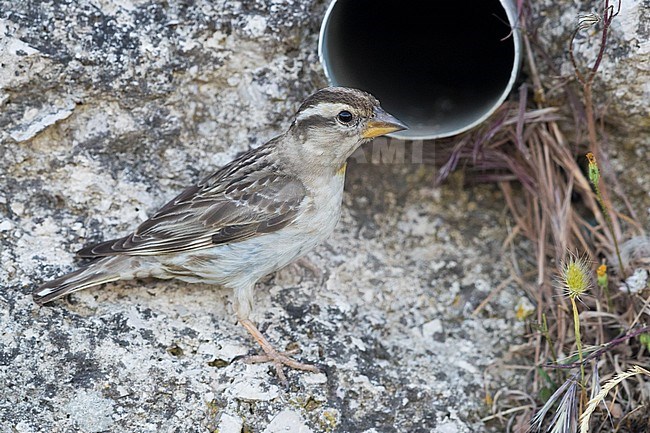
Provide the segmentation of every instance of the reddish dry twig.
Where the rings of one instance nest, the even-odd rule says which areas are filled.
[[[650,326],[645,326],[634,331],[628,334],[625,334],[614,339],[597,350],[585,357],[582,362],[575,362],[568,364],[545,364],[543,367],[555,369],[570,369],[578,367],[587,363],[587,362],[600,357],[606,352],[610,351],[611,349],[628,340],[650,331]]]

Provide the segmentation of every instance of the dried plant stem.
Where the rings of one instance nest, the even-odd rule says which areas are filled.
[[[569,44],[569,55],[576,77],[583,87],[583,93],[586,119],[589,143],[595,157],[598,161],[602,155],[597,135],[593,99],[593,83],[603,58],[607,43],[609,33],[609,29],[613,20],[618,14],[621,8],[621,0],[618,0],[616,11],[610,3],[610,0],[605,0],[604,4],[602,21],[603,25],[599,50],[595,61],[591,68],[585,74],[579,68],[576,61],[573,48],[575,38],[580,30],[583,30],[580,26],[572,33]],[[621,272],[621,277],[625,279],[625,272],[621,258],[618,243],[617,235],[620,231],[618,220],[614,220],[611,215],[608,196],[606,190],[601,191],[598,185],[594,184],[598,198],[606,223],[614,244]]]
[[[650,326],[645,326],[627,334],[618,337],[612,340],[608,343],[604,345],[599,349],[585,357],[583,361],[587,361],[598,358],[618,345],[647,332],[650,332]],[[544,365],[545,368],[564,369],[571,369],[576,367],[581,363],[577,362],[567,364],[548,364]]]
[[[601,178],[600,171],[597,160],[593,152],[590,152],[586,155],[589,161],[588,170],[588,176],[595,192],[598,203],[599,204],[603,215],[605,219],[605,223],[612,237],[620,269],[620,274],[624,279],[625,275],[624,266],[621,257],[616,234],[613,225],[610,210],[603,197],[600,187],[600,180]]]
[[[604,200],[598,183],[594,183],[594,187],[596,194],[597,199],[600,206],[604,215],[605,220],[609,231],[613,239],[613,241],[622,279],[625,279],[625,270],[623,262],[621,256],[618,242],[610,212]],[[607,293],[608,299],[609,304],[609,293]]]
[[[650,376],[650,371],[647,370],[637,365],[636,365],[626,371],[618,374],[604,385],[601,391],[593,398],[589,402],[585,410],[580,417],[580,433],[589,433],[589,422],[592,414],[596,408],[605,398],[610,391],[621,382],[627,378],[639,374]]]
[[[576,76],[585,89],[589,94],[589,98],[585,98],[587,102],[592,102],[591,93],[591,86],[597,73],[603,58],[607,42],[609,31],[613,18],[617,16],[621,8],[621,0],[618,0],[618,5],[615,12],[609,0],[605,0],[603,15],[603,27],[601,35],[601,42],[597,56],[593,65],[585,76],[580,70],[576,61],[573,50],[573,42],[577,34],[583,28],[579,27],[572,33],[570,40],[569,54]],[[593,137],[590,133],[590,138],[594,139],[593,145],[596,139],[595,128],[595,123],[592,110],[591,122],[593,127]],[[593,105],[588,103],[587,107],[593,107]]]
[[[583,94],[585,102],[585,114],[587,122],[587,126],[588,134],[589,141],[594,150],[596,157],[600,158],[601,154],[600,150],[600,146],[598,144],[594,112],[593,108],[593,104],[592,81],[589,81],[584,84],[583,89]]]
[[[550,350],[552,359],[555,364],[557,364],[557,356],[552,339],[550,335],[547,323],[547,318],[545,313],[542,313],[542,331],[543,335],[546,340]]]
[[[572,35],[569,49],[581,97],[567,80],[558,87],[545,88],[546,83],[539,77],[536,62],[541,59],[556,73],[552,59],[537,42],[537,29],[528,27],[528,9],[522,9],[522,26],[529,70],[528,85],[520,87],[518,100],[506,102],[495,114],[492,121],[452,142],[447,149],[429,154],[440,168],[439,182],[460,166],[465,168],[467,181],[498,183],[515,225],[503,245],[509,245],[513,255],[512,280],[522,286],[536,306],[534,332],[529,335],[529,345],[516,349],[538,367],[528,372],[532,399],[535,392],[546,401],[530,423],[532,429],[559,432],[576,432],[580,413],[592,412],[599,407],[596,398],[619,401],[616,390],[626,393],[627,411],[644,396],[642,388],[620,378],[603,394],[599,394],[599,374],[624,371],[633,363],[644,365],[647,361],[649,296],[639,311],[639,297],[610,291],[606,262],[601,263],[598,285],[602,290],[591,296],[580,296],[593,281],[594,267],[591,261],[567,274],[565,296],[558,296],[558,288],[550,276],[569,251],[581,252],[595,260],[607,256],[610,266],[618,261],[620,271],[611,286],[626,276],[623,261],[630,270],[629,247],[623,243],[623,228],[636,227],[646,236],[636,221],[617,212],[613,205],[619,197],[628,203],[608,162],[599,109],[593,102],[602,98],[595,77],[607,51],[612,20],[619,12],[620,0],[599,0],[605,8],[600,17],[590,13],[582,16],[579,29]],[[573,50],[580,47],[578,31],[590,24],[599,23],[597,57],[579,68]],[[604,174],[594,183],[585,171],[580,156],[589,151],[599,156]],[[510,409],[502,408],[500,415],[508,414],[508,430],[524,431],[528,422],[521,406]],[[548,107],[549,101],[557,101],[557,89],[563,90],[572,116],[560,107]],[[568,364],[558,364],[558,359],[570,346],[573,359]],[[500,285],[476,308],[475,315],[502,289]],[[594,433],[609,431],[604,424],[594,428]],[[564,134],[566,130],[576,131],[575,140]],[[513,240],[519,237],[527,239],[526,243],[518,244]],[[588,426],[590,421],[583,415],[579,420]],[[544,417],[553,412],[555,416],[550,421]],[[599,421],[607,423],[604,412]],[[574,257],[574,268],[581,261]],[[496,396],[492,407],[497,411]],[[636,322],[644,325],[633,329]],[[640,386],[647,380],[639,378]],[[619,335],[611,341],[611,334]]]
[[[580,364],[581,376],[581,383],[583,390],[585,386],[585,375],[583,359],[582,344],[581,340],[580,327],[579,316],[577,306],[575,301],[575,297],[571,296],[570,299],[573,311],[574,327],[575,337],[578,355]]]

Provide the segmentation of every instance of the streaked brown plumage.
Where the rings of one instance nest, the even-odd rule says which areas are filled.
[[[300,204],[305,197],[306,191],[301,181],[294,176],[282,173],[279,165],[268,158],[272,151],[272,141],[262,148],[246,153],[208,178],[187,189],[137,228],[135,232],[123,238],[106,242],[80,250],[77,254],[81,257],[93,258],[120,254],[143,255],[167,254],[199,249],[230,242],[238,242],[258,234],[273,232],[291,223],[298,213]]]
[[[330,234],[339,218],[346,160],[360,144],[376,136],[403,129],[404,125],[382,110],[377,100],[365,92],[343,88],[326,88],[315,93],[303,102],[288,131],[256,149],[249,151],[185,191],[169,202],[128,236],[85,248],[78,252],[78,256],[97,259],[86,267],[44,284],[34,292],[34,300],[39,304],[44,304],[72,292],[112,281],[151,277],[217,284],[234,289],[234,305],[240,321],[261,345],[267,355],[256,360],[269,360],[275,363],[279,378],[285,379],[280,365],[314,371],[314,367],[299,363],[276,351],[257,330],[249,318],[253,305],[253,288],[258,279],[284,266],[307,252]]]

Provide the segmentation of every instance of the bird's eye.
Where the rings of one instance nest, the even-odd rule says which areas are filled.
[[[343,111],[339,112],[337,116],[338,120],[343,123],[348,123],[352,121],[353,119],[353,114],[346,110]]]

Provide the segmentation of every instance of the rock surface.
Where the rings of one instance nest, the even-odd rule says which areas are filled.
[[[641,133],[647,135],[650,130],[650,76],[650,10],[647,0],[627,0],[620,2],[620,11],[617,0],[608,0],[614,11],[619,10],[611,25],[605,51],[594,84],[594,99],[598,108],[607,113],[607,119],[630,136]],[[541,45],[539,49],[548,55],[552,65],[545,65],[543,59],[538,59],[545,83],[575,80],[575,73],[568,54],[570,38],[581,22],[603,17],[604,0],[584,0],[579,2],[544,0],[530,3],[535,31]],[[583,75],[595,64],[601,44],[602,21],[578,32],[573,44],[577,64]],[[650,152],[650,139],[642,142],[646,150]]]
[[[634,204],[635,218],[644,227],[650,226],[650,178],[648,174],[647,163],[650,153],[650,60],[650,8],[647,0],[625,0],[620,3],[619,13],[611,23],[607,44],[593,86],[594,105],[596,116],[605,120],[607,127],[603,134],[598,126],[602,146],[611,159],[611,172],[616,175],[630,201]],[[539,51],[547,53],[546,57],[538,56],[537,63],[540,69],[541,78],[549,89],[562,87],[560,83],[570,83],[578,98],[582,97],[582,87],[578,82],[568,53],[570,36],[586,16],[603,18],[604,0],[584,0],[579,2],[544,0],[530,3],[535,31],[539,45]],[[582,30],[576,36],[573,46],[577,63],[584,74],[594,65],[601,45],[602,21]],[[556,103],[557,94],[550,90],[548,96],[551,104]],[[587,142],[587,136],[578,132],[575,140]],[[578,109],[574,115],[584,123],[584,113]],[[618,10],[618,0],[608,0],[614,11]],[[570,137],[577,131],[566,131]],[[622,209],[626,206],[619,202],[618,207]]]
[[[15,432],[326,432],[480,432],[485,388],[496,390],[490,369],[523,331],[515,317],[516,291],[502,290],[476,318],[471,313],[509,274],[501,249],[507,221],[499,195],[489,187],[466,191],[453,185],[433,189],[434,169],[405,160],[379,164],[364,163],[359,154],[349,165],[343,216],[333,237],[308,255],[309,267],[290,266],[258,284],[257,321],[265,334],[280,347],[301,347],[300,359],[320,365],[322,374],[288,373],[290,389],[282,388],[267,365],[247,365],[236,359],[258,349],[232,316],[229,290],[170,281],[134,281],[83,291],[49,307],[37,308],[29,295],[38,283],[75,268],[74,252],[83,245],[125,234],[183,188],[247,149],[262,143],[282,130],[304,96],[325,84],[315,51],[318,29],[326,3],[298,0],[169,2],[104,0],[38,2],[1,0],[0,9],[0,225],[0,431]],[[369,162],[379,149],[371,143],[362,150]]]

